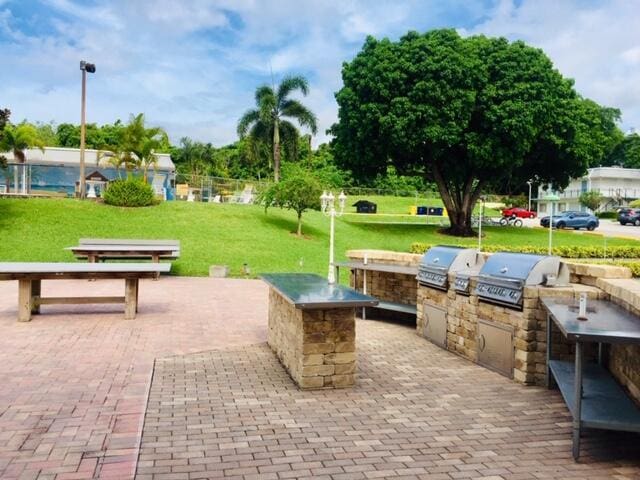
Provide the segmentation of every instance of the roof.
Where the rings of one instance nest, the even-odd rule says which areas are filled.
[[[592,179],[597,178],[613,178],[636,179],[640,180],[640,169],[636,169],[620,167],[597,167],[595,168],[589,168],[587,176]]]
[[[45,147],[44,152],[39,149],[25,149],[27,164],[41,165],[77,166],[80,162],[80,149],[74,148],[52,147]],[[175,171],[175,166],[168,153],[157,153],[158,163],[157,165],[158,169],[168,171]],[[95,167],[99,167],[98,160],[98,150],[89,149],[85,149],[85,166],[88,168]],[[3,153],[11,164],[13,157],[12,153]]]
[[[373,205],[377,205],[373,202],[366,200],[360,200],[356,202],[351,206],[360,206],[364,205],[368,206]]]

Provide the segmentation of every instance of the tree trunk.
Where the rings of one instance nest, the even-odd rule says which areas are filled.
[[[457,185],[452,188],[446,181],[442,175],[438,166],[434,166],[434,178],[444,204],[449,216],[450,222],[450,227],[443,230],[443,233],[449,234],[455,236],[467,237],[476,235],[472,227],[472,217],[473,209],[480,195],[482,186],[482,181],[473,186],[474,179],[471,173],[463,186]]]
[[[274,123],[273,144],[273,148],[274,170],[274,181],[277,183],[280,179],[280,156],[281,154],[280,149],[280,145],[279,124],[277,118]]]
[[[302,234],[302,212],[299,212],[298,215],[297,234],[297,236],[301,236]]]

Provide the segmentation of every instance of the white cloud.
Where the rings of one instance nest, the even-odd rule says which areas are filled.
[[[145,112],[149,121],[167,128],[174,142],[186,135],[219,145],[236,140],[236,121],[254,102],[253,95],[256,85],[270,83],[272,70],[276,82],[289,73],[304,74],[310,79],[311,94],[302,100],[319,116],[319,133],[314,143],[326,140],[325,130],[338,118],[334,92],[341,87],[341,63],[354,57],[368,34],[396,38],[412,28],[423,31],[434,27],[472,25],[465,33],[484,33],[522,39],[544,49],[564,75],[575,78],[578,90],[601,103],[622,108],[626,126],[640,126],[640,39],[636,30],[640,14],[630,1],[614,0],[585,7],[581,1],[524,0],[521,5],[504,0],[487,11],[483,2],[420,0],[389,1],[342,0],[182,0],[108,0],[90,3],[77,0],[42,0],[45,10],[33,1],[33,11],[15,8],[17,3],[0,0],[0,64],[12,66],[0,70],[3,103],[13,111],[14,119],[79,121],[79,61],[83,59],[97,63],[97,72],[88,79],[88,120],[103,123],[128,118],[130,113]]]
[[[640,5],[637,1],[615,0],[588,5],[580,0],[567,1],[549,0],[525,0],[519,7],[511,0],[502,0],[488,16],[486,21],[465,32],[471,34],[479,33],[523,40],[544,50],[564,76],[574,79],[577,90],[583,95],[605,105],[620,108],[623,114],[623,127],[640,126],[640,70],[638,66],[640,59]]]

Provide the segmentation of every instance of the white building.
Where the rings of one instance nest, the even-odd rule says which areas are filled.
[[[563,191],[544,190],[541,185],[538,190],[538,212],[539,216],[550,213],[550,202],[544,200],[544,197],[552,193],[559,197],[553,212],[559,212],[567,210],[588,211],[588,209],[582,206],[579,201],[579,197],[583,192],[595,190],[600,192],[604,198],[599,211],[614,210],[622,206],[626,206],[630,201],[640,198],[640,169],[631,169],[620,167],[598,167],[588,169],[587,174],[581,178],[573,179]]]

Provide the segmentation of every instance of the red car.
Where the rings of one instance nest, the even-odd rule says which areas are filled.
[[[536,212],[528,210],[524,208],[513,207],[511,208],[507,208],[502,210],[502,214],[504,217],[508,217],[529,218],[536,218]]]

